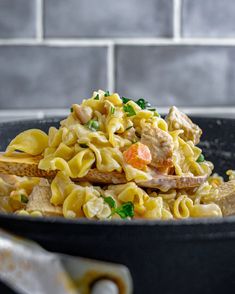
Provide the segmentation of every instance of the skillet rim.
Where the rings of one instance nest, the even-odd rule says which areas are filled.
[[[235,215],[232,216],[208,218],[194,218],[180,219],[162,220],[154,219],[156,220],[148,219],[136,219],[128,220],[124,219],[100,220],[95,220],[84,218],[71,219],[67,218],[59,217],[40,217],[30,216],[2,213],[0,211],[0,219],[9,220],[23,221],[27,220],[33,223],[40,223],[44,224],[47,223],[54,224],[52,223],[61,224],[69,224],[94,225],[111,226],[115,225],[120,226],[124,225],[137,226],[141,225],[162,226],[167,226],[172,225],[176,226],[187,225],[205,225],[212,224],[210,225],[223,224],[235,224]]]

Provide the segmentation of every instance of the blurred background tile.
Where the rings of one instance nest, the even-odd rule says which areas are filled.
[[[183,17],[182,22],[183,26],[182,27],[183,36],[188,37],[235,37],[235,0],[182,0],[182,9]]]
[[[35,36],[36,26],[36,0],[0,0],[0,38],[20,38],[18,37],[26,38]]]
[[[63,37],[73,38],[78,37],[90,38],[109,37],[113,38],[120,37],[168,37],[172,36],[172,28],[173,0],[146,0],[144,1],[136,0],[67,0],[46,0],[44,5],[45,19],[45,33],[46,37],[58,38]]]
[[[29,108],[39,109],[46,108],[60,108],[67,107],[77,99],[90,96],[92,91],[99,88],[108,89],[108,79],[111,86],[113,80],[117,90],[122,95],[134,97],[146,97],[159,106],[177,105],[190,107],[203,106],[235,107],[235,67],[233,63],[235,56],[235,0],[181,0],[181,9],[174,9],[174,3],[180,2],[175,0],[98,0],[0,0],[0,110],[8,109],[14,112],[14,108],[20,109]],[[36,39],[36,24],[42,15],[42,30],[44,34],[42,40]],[[107,55],[107,46],[113,42],[115,60],[112,60],[112,54]],[[211,46],[207,45],[212,37],[218,37]],[[177,22],[181,35],[175,35]],[[229,37],[228,46],[221,46],[227,42],[223,39]],[[100,38],[107,38],[108,41],[96,40]],[[112,65],[116,71],[113,77]],[[122,37],[126,40],[115,40]],[[30,41],[22,40],[30,37]],[[187,41],[189,45],[182,45]]]
[[[34,46],[2,46],[0,49],[0,68],[1,72],[0,77],[0,108],[40,108],[47,107],[51,108],[68,107],[72,104],[90,95],[93,90],[100,88],[106,89],[107,85],[106,68],[106,47],[72,47],[68,48],[60,47]]]
[[[235,88],[235,69],[233,61],[235,57],[235,47],[197,46],[117,46],[116,59],[117,64],[116,73],[116,90],[126,97],[143,97],[149,100],[153,104],[161,106],[166,105],[200,106],[223,105],[230,105],[234,104]]]

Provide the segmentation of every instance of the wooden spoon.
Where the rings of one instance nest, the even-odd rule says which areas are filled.
[[[48,171],[42,170],[38,168],[38,163],[42,157],[38,156],[31,156],[21,153],[15,153],[11,156],[6,156],[2,153],[0,153],[0,173],[9,174],[20,176],[39,177],[51,179],[56,176],[57,171]],[[170,189],[179,189],[196,187],[203,183],[207,179],[207,175],[199,176],[186,176],[166,175],[154,172],[152,180],[141,182],[137,182],[138,186],[149,188],[154,188],[159,189],[163,191],[167,191]],[[101,172],[96,169],[91,169],[85,177],[79,178],[72,178],[73,182],[78,182],[87,181],[92,183],[109,184],[119,184],[128,183],[124,173],[120,173],[115,171],[111,172]]]

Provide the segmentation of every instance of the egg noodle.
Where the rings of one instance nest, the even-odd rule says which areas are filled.
[[[142,98],[136,101],[120,96],[116,93],[112,94],[100,90],[94,92],[91,98],[82,101],[80,105],[74,104],[68,117],[60,122],[60,128],[50,127],[48,134],[40,130],[32,129],[22,132],[12,140],[6,150],[5,155],[10,157],[15,152],[22,152],[32,156],[42,156],[37,168],[47,171],[57,171],[55,178],[51,180],[3,175],[0,179],[0,211],[33,216],[62,216],[66,218],[112,219],[125,218],[172,219],[180,219],[192,217],[223,217],[223,209],[220,204],[220,187],[225,184],[223,179],[216,174],[212,175],[213,164],[205,159],[200,148],[196,146],[199,142],[202,130],[174,106],[164,120],[156,110],[150,107],[146,101]],[[181,189],[173,189],[167,187],[161,189],[145,188],[140,187],[139,183],[152,180],[156,171],[158,174],[193,177],[205,176],[205,180],[200,186]],[[113,172],[117,172],[125,175],[127,182],[122,184],[99,184],[81,181],[76,182],[72,180],[82,178],[94,168],[105,175]],[[235,186],[235,175],[234,171],[228,171],[229,182]]]

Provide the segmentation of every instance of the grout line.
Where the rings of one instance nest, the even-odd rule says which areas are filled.
[[[44,41],[45,45],[58,46],[98,46],[108,46],[113,44],[112,40],[108,39],[45,39]]]
[[[108,39],[101,39],[103,40],[97,39],[36,39],[29,38],[25,39],[0,39],[0,44],[1,46],[8,45],[17,45],[36,46],[40,44],[40,45],[49,46],[68,47],[81,46],[107,46],[113,43],[113,42]]]
[[[41,42],[43,39],[43,33],[44,35],[43,28],[43,0],[37,0],[36,3],[36,34],[37,42]]]
[[[37,39],[30,38],[22,39],[0,39],[0,46],[15,45],[23,45],[34,46],[38,45],[49,46],[67,47],[84,46],[109,46],[113,44],[116,45],[125,45],[132,46],[136,45],[140,46],[159,45],[179,45],[212,46],[235,46],[235,38],[182,38],[178,39],[158,38],[132,38],[102,39],[41,39],[37,38]]]
[[[181,0],[174,0],[173,15],[173,36],[174,40],[179,40],[181,37]]]
[[[115,90],[115,47],[113,43],[108,46],[107,63],[107,71],[108,89],[112,94]]]

